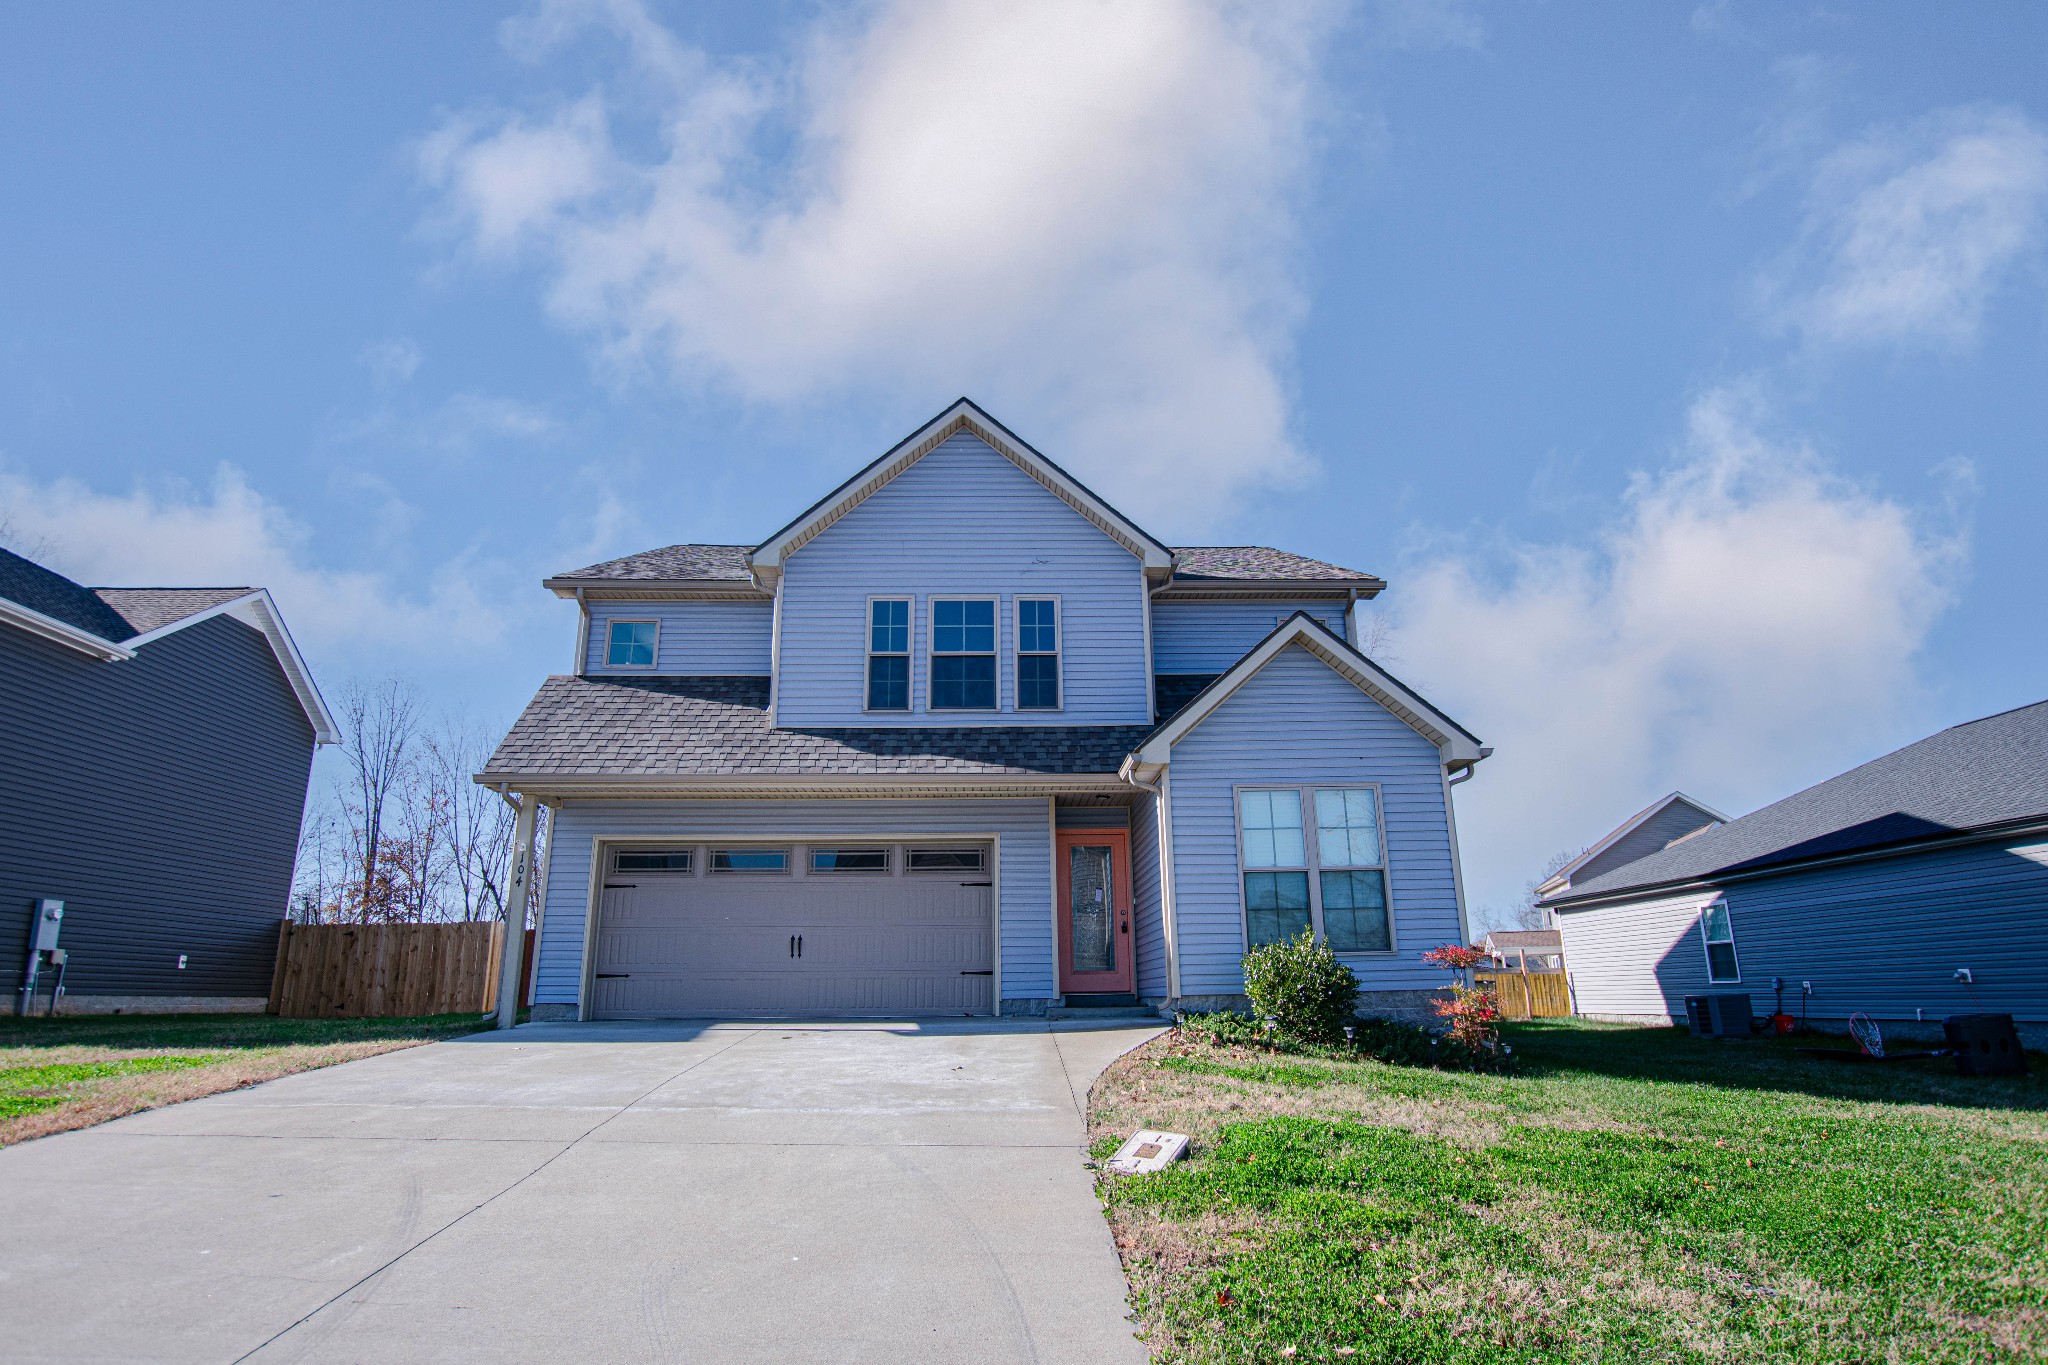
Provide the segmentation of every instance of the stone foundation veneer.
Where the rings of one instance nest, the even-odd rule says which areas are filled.
[[[1428,990],[1360,991],[1356,1012],[1359,1018],[1381,1018],[1422,1026],[1435,1026],[1440,1020],[1433,1003],[1444,996],[1444,992]],[[1224,1011],[1249,1014],[1253,1010],[1247,997],[1237,994],[1148,999],[1145,1003],[1165,1013],[1203,1013]]]
[[[61,1015],[157,1014],[190,1013],[266,1013],[269,1005],[268,997],[228,997],[129,995],[77,995],[67,992],[58,1000],[57,1013]],[[48,994],[43,991],[38,994],[30,1012],[39,1017],[47,1009]],[[19,1010],[19,991],[10,994],[6,1008],[11,1014]]]

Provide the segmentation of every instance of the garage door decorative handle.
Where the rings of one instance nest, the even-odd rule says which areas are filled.
[[[631,974],[623,973],[605,973],[601,972],[596,974],[597,979],[627,979]]]
[[[991,881],[979,881],[977,882],[962,882],[958,884],[963,887],[980,887],[985,888],[993,886]]]
[[[993,969],[983,969],[981,970],[963,970],[958,974],[962,975],[993,976]]]
[[[803,940],[802,935],[791,935],[789,941],[789,956],[794,959],[802,958]]]

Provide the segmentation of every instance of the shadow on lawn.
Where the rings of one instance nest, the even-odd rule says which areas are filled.
[[[1761,1036],[1744,1040],[1698,1039],[1681,1029],[1597,1024],[1579,1021],[1536,1021],[1503,1026],[1503,1034],[1513,1047],[1520,1076],[1567,1079],[1574,1074],[1749,1090],[1793,1092],[1840,1100],[2032,1111],[2048,1111],[2048,1057],[2030,1051],[2028,1076],[1987,1078],[1958,1076],[1950,1058],[1911,1059],[1887,1063],[1847,1062],[1801,1054],[1797,1047],[1851,1047],[1847,1040],[1825,1035],[1798,1037]]]

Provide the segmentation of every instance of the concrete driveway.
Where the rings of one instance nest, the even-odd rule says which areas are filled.
[[[1024,1021],[932,1024],[545,1024],[392,1053],[0,1151],[0,1355],[7,1360],[293,1361],[1142,1362],[1125,1315],[1124,1283],[1082,1159],[1087,1085],[1113,1059],[1158,1030]]]

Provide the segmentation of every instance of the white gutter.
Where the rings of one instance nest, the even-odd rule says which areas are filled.
[[[0,599],[0,620],[104,661],[124,661],[134,658],[134,649],[110,641],[55,618],[8,600]]]

